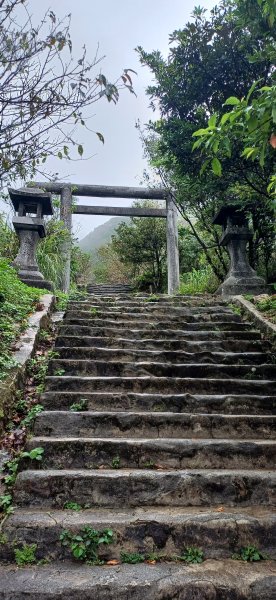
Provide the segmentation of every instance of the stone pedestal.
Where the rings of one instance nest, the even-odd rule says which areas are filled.
[[[38,267],[36,259],[36,250],[39,239],[45,237],[46,233],[43,218],[45,214],[52,214],[51,194],[45,193],[38,189],[23,188],[19,190],[14,190],[10,189],[9,192],[15,210],[18,214],[13,218],[13,225],[19,239],[20,245],[18,254],[13,262],[13,266],[17,267],[19,279],[29,286],[52,290],[52,284],[45,280]],[[35,212],[35,216],[31,215]]]
[[[247,244],[252,239],[253,235],[248,226],[247,216],[240,210],[238,205],[229,205],[222,208],[216,216],[212,223],[221,225],[223,229],[223,234],[219,244],[226,246],[229,253],[231,262],[229,271],[224,282],[218,288],[217,293],[225,297],[237,295],[248,294],[258,295],[267,292],[266,284],[264,279],[258,276],[249,263],[247,251]]]

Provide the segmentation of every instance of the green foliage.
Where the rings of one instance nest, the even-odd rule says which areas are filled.
[[[37,447],[29,451],[23,451],[20,456],[22,457],[20,458],[28,458],[32,460],[41,461],[42,461],[44,452],[44,448],[40,447]]]
[[[75,412],[87,411],[88,409],[88,404],[87,399],[80,399],[79,402],[77,402],[73,403],[70,407],[70,411]]]
[[[112,459],[111,465],[113,469],[119,469],[120,467],[120,460],[121,460],[119,456],[117,456]]]
[[[36,385],[36,389],[37,393],[41,394],[44,390],[45,378],[47,374],[48,370],[49,361],[59,356],[58,352],[50,350],[49,351],[35,356],[35,357],[29,360],[28,365],[28,370],[31,374],[33,379],[34,384]]]
[[[55,376],[60,376],[64,375],[66,371],[64,371],[66,370],[61,368],[59,369],[55,369],[54,373],[52,374]]]
[[[146,299],[145,297],[144,302],[149,303],[154,302],[158,302],[160,299],[161,298],[157,295],[155,294],[150,294]]]
[[[7,461],[1,469],[7,475],[4,475],[4,482],[6,486],[12,486],[15,482],[19,467],[19,463],[21,459],[26,458],[31,460],[42,461],[44,450],[41,446],[33,449],[29,453],[28,451],[20,452],[13,458]]]
[[[0,257],[5,258],[12,260],[16,256],[18,249],[18,238],[14,230],[12,230],[8,222],[7,223],[7,218],[5,214],[0,214]]]
[[[245,562],[253,562],[257,561],[266,560],[268,559],[268,556],[259,550],[254,546],[249,545],[240,549],[238,553],[235,553],[232,555],[232,559],[237,560],[241,560]]]
[[[93,273],[96,283],[127,283],[130,275],[130,270],[128,265],[124,264],[115,250],[112,242],[98,248],[93,269]]]
[[[228,201],[241,203],[250,215],[254,231],[254,237],[249,247],[251,264],[269,278],[273,278],[273,266],[271,258],[275,249],[274,209],[266,188],[274,171],[274,156],[272,146],[268,145],[269,134],[266,139],[266,158],[264,166],[255,161],[254,168],[246,156],[241,156],[244,147],[241,140],[221,134],[221,150],[217,140],[211,153],[209,145],[213,130],[227,128],[230,122],[231,106],[238,114],[241,98],[244,103],[252,82],[261,79],[260,87],[271,87],[274,69],[272,55],[275,50],[275,28],[269,30],[266,20],[260,25],[258,18],[246,28],[241,22],[241,11],[237,15],[238,6],[246,16],[260,12],[256,0],[236,1],[223,0],[208,13],[205,9],[198,7],[194,10],[193,17],[182,29],[174,31],[170,37],[171,47],[168,59],[163,58],[160,51],[148,52],[138,47],[141,63],[149,67],[155,82],[146,90],[154,107],[158,107],[159,115],[155,122],[151,121],[141,135],[149,162],[168,189],[174,190],[174,198],[185,221],[185,228],[200,247],[205,260],[204,265],[190,263],[187,271],[209,265],[219,281],[223,280],[228,270],[229,260],[225,251],[219,244],[221,229],[212,225],[213,218],[220,206]],[[258,95],[257,90],[250,95],[248,107]],[[255,62],[251,60],[252,54],[260,54]],[[181,265],[182,274],[185,264],[185,251]],[[206,141],[203,153],[201,149],[203,137]],[[240,127],[241,137],[245,128]],[[229,97],[228,106],[223,106]],[[262,124],[263,115],[258,124]]]
[[[91,316],[97,316],[98,314],[98,309],[95,307],[91,307],[89,311]]]
[[[19,566],[24,566],[32,564],[35,564],[37,561],[35,553],[36,553],[37,548],[37,544],[23,544],[21,548],[14,548],[15,560],[16,564]]]
[[[112,246],[122,262],[124,264],[130,268],[133,282],[141,289],[149,289],[150,285],[155,290],[162,290],[165,284],[166,266],[166,224],[165,219],[146,217],[141,218],[137,217],[132,217],[129,224],[123,223],[118,226],[115,234],[112,238]],[[155,208],[159,205],[150,201],[144,201],[142,202],[135,202],[133,206],[148,208]]]
[[[9,371],[15,364],[12,354],[12,344],[14,344],[19,334],[23,331],[26,326],[28,316],[35,310],[41,295],[44,291],[29,287],[24,284],[18,279],[16,271],[8,264],[7,260],[0,257],[0,380],[6,377]]]
[[[75,502],[68,501],[64,504],[63,508],[67,510],[79,511],[82,510],[82,506],[79,504]]]
[[[177,557],[178,559],[188,563],[197,564],[199,564],[203,562],[204,558],[204,554],[202,550],[198,548],[194,547],[187,547],[181,556]]]
[[[24,418],[21,422],[21,426],[30,427],[33,423],[39,413],[40,414],[44,409],[44,407],[40,404],[35,404],[35,405],[31,407]]]
[[[60,536],[60,540],[63,546],[68,547],[72,554],[72,556],[78,560],[87,562],[87,563],[96,565],[104,563],[99,558],[98,553],[101,545],[112,544],[114,537],[113,531],[110,529],[106,529],[99,531],[94,529],[89,526],[86,526],[80,530],[79,533],[75,534],[67,530],[63,530]]]
[[[254,304],[258,310],[264,314],[264,317],[271,321],[272,323],[276,323],[276,294],[271,296],[257,297],[253,299]]]
[[[206,266],[200,270],[193,269],[190,273],[186,273],[181,276],[180,284],[179,293],[185,295],[190,295],[206,293],[214,293],[218,287],[219,283],[213,273],[211,268]]]
[[[141,563],[145,561],[145,555],[144,555],[140,553],[131,553],[124,551],[122,551],[121,554],[120,553],[122,563],[131,564],[136,564]]]
[[[11,514],[13,512],[12,501],[12,495],[10,494],[5,494],[1,496],[0,497],[0,510],[5,513],[7,514]]]
[[[250,30],[258,38],[259,44],[251,49],[251,53],[246,56],[247,60],[253,64],[262,64],[271,75],[266,82],[263,74],[248,87],[242,97],[231,96],[226,99],[223,106],[230,106],[231,110],[223,113],[220,120],[215,113],[210,117],[207,128],[196,131],[193,135],[199,138],[192,149],[203,147],[205,151],[212,158],[207,158],[204,166],[210,164],[215,175],[222,175],[222,165],[216,155],[230,158],[239,146],[241,157],[251,161],[258,161],[263,169],[266,162],[270,160],[276,145],[275,127],[276,123],[276,97],[275,70],[267,68],[270,63],[275,63],[276,55],[276,38],[274,24],[276,17],[276,6],[274,1],[253,0],[236,0],[231,19],[236,20],[240,33],[246,36]],[[268,189],[270,193],[276,194],[276,182],[275,175],[272,171]],[[265,33],[266,39],[262,39]]]
[[[232,303],[231,303],[228,305],[234,313],[240,316],[242,313],[242,312],[241,308],[236,305]]]

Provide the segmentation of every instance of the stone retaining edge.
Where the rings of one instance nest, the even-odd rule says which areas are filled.
[[[38,336],[41,329],[47,326],[50,316],[55,304],[55,296],[51,294],[46,294],[40,297],[40,302],[44,307],[43,309],[35,312],[29,317],[27,327],[17,340],[16,345],[19,349],[13,354],[14,358],[17,362],[17,366],[12,369],[9,376],[0,384],[0,436],[4,433],[4,426],[10,417],[13,409],[15,391],[22,388],[25,380],[27,362],[33,355],[37,346]]]
[[[276,325],[272,323],[263,316],[250,301],[246,300],[242,295],[238,295],[231,298],[231,301],[238,306],[239,306],[249,319],[253,321],[260,329],[274,340],[276,340]]]

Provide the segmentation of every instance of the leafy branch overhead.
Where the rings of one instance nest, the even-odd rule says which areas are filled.
[[[268,85],[263,85],[264,77],[254,81],[246,95],[242,97],[232,96],[228,97],[222,106],[231,108],[220,116],[219,112],[213,114],[209,119],[207,127],[199,129],[193,133],[193,137],[199,138],[193,143],[193,151],[200,148],[207,157],[201,168],[201,174],[210,167],[215,175],[221,176],[223,168],[221,160],[226,157],[230,158],[237,150],[244,159],[258,162],[263,169],[267,161],[271,159],[276,147],[276,97],[275,70],[270,64],[275,63],[276,55],[275,31],[276,7],[275,2],[255,0],[255,15],[259,17],[259,27],[261,22],[266,26],[267,32],[266,45],[250,54],[247,58],[253,64],[263,63],[268,75]],[[248,14],[247,7],[238,2],[236,12],[239,17],[239,26],[244,28],[248,26]],[[276,194],[276,175],[272,172],[268,186],[268,193]]]
[[[0,121],[1,125],[0,142],[0,177],[2,186],[18,178],[32,177],[43,169],[43,165],[50,155],[68,159],[73,158],[72,148],[76,149],[77,155],[82,156],[84,151],[82,144],[78,140],[78,126],[86,126],[87,112],[91,105],[103,98],[117,104],[120,90],[125,88],[134,93],[131,76],[132,69],[124,69],[120,77],[114,82],[109,81],[103,73],[99,73],[100,64],[104,57],[100,57],[97,51],[94,57],[88,57],[85,46],[79,59],[73,59],[73,48],[70,33],[70,14],[60,21],[50,9],[40,23],[34,25],[28,10],[28,0],[1,0],[0,5]],[[100,132],[94,132],[102,143],[104,139]]]
[[[220,245],[220,232],[211,222],[222,204],[228,201],[239,202],[250,214],[255,235],[249,245],[250,263],[270,280],[275,277],[275,221],[272,195],[275,179],[275,152],[274,146],[275,123],[275,53],[276,31],[273,16],[276,8],[274,0],[267,2],[255,0],[221,0],[209,11],[199,6],[193,11],[192,18],[180,29],[173,32],[170,37],[171,44],[168,57],[163,57],[159,50],[148,52],[141,47],[137,49],[141,63],[150,69],[153,83],[146,89],[153,109],[158,109],[156,116],[140,131],[146,154],[152,167],[165,186],[171,190],[185,223],[186,230],[202,250],[201,273],[211,268],[217,279],[222,282],[229,268],[227,255]]]

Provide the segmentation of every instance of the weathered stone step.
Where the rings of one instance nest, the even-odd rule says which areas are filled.
[[[211,352],[206,351],[198,352],[172,351],[150,350],[113,348],[87,347],[79,347],[75,345],[72,347],[58,347],[59,359],[94,360],[101,360],[125,362],[158,362],[179,363],[183,364],[197,362],[195,363],[232,364],[243,364],[252,365],[268,363],[272,360],[269,353],[249,352]]]
[[[49,366],[49,375],[60,375],[62,370],[65,375],[74,375],[114,377],[135,377],[151,375],[153,377],[165,377],[216,378],[227,379],[225,378],[264,379],[276,379],[276,364],[265,364],[252,366],[251,364],[228,364],[196,362],[185,364],[180,364],[152,362],[119,362],[115,357],[114,361],[82,359],[55,359],[50,361]],[[193,359],[196,361],[196,354]]]
[[[43,461],[42,466],[49,469],[83,469],[112,468],[114,459],[119,459],[119,467],[129,469],[133,468],[142,469],[155,468],[155,464],[166,469],[244,469],[248,468],[261,469],[273,469],[276,462],[276,441],[270,440],[240,440],[222,439],[218,440],[208,439],[153,439],[97,438],[87,438],[83,437],[64,437],[60,438],[40,437],[33,437],[27,442],[26,447],[28,451],[37,447],[44,447]],[[36,465],[26,461],[26,467],[34,468]],[[41,464],[37,463],[38,469]]]
[[[14,555],[13,544],[37,544],[36,556],[39,560],[51,555],[52,560],[70,559],[70,551],[62,546],[59,539],[61,533],[65,528],[77,534],[86,525],[98,530],[109,528],[113,531],[114,540],[111,545],[100,547],[100,556],[106,560],[114,558],[120,559],[120,551],[137,552],[145,554],[152,552],[165,556],[181,555],[185,547],[192,546],[202,548],[206,559],[216,559],[229,558],[242,547],[253,545],[265,552],[272,558],[276,558],[276,514],[262,507],[232,509],[217,513],[216,509],[192,508],[148,508],[111,510],[95,508],[78,511],[69,510],[16,510],[9,520],[4,531],[8,543],[0,545],[0,560],[11,561]]]
[[[194,316],[202,316],[217,314],[223,314],[232,315],[237,314],[231,308],[226,305],[189,306],[186,303],[182,305],[163,303],[135,302],[117,303],[116,301],[103,303],[101,300],[93,301],[89,299],[88,300],[78,301],[70,301],[68,304],[68,312],[77,311],[84,311],[88,312],[95,309],[99,312],[107,314],[114,312],[118,313],[120,311],[125,314],[138,314],[139,316],[143,314],[154,315],[159,314],[163,316],[168,314],[168,306],[170,310],[170,314],[177,316],[183,316],[187,315]]]
[[[19,569],[14,566],[8,567],[0,567],[0,600],[23,600],[22,591],[24,589],[24,600],[100,600],[139,600],[145,597],[150,600],[274,600],[276,585],[276,567],[273,560],[245,565],[240,562],[229,560],[207,560],[204,565],[166,564],[157,564],[153,566],[148,564],[130,565],[123,565],[119,567],[95,567],[69,562],[46,565],[42,568],[32,567],[25,569]]]
[[[160,471],[147,469],[139,470],[58,470],[44,470],[26,470],[19,473],[14,488],[14,501],[20,506],[52,508],[63,507],[65,502],[69,500],[85,505],[116,508],[127,507],[157,506],[161,507],[178,506],[186,507],[191,506],[212,506],[218,505],[231,506],[261,506],[271,507],[276,505],[276,474],[272,471],[244,470],[188,470]]]
[[[39,414],[34,425],[34,436],[63,437],[106,437],[155,438],[212,438],[216,439],[220,438],[257,439],[273,439],[276,429],[276,416],[268,415],[264,416],[256,415],[238,415],[170,413],[128,412],[97,412],[93,411],[81,412],[58,411],[45,411]]]
[[[84,348],[102,348],[123,349],[132,351],[143,350],[144,352],[155,351],[161,352],[166,351],[179,351],[194,352],[198,353],[203,352],[235,352],[262,353],[265,349],[268,353],[270,349],[269,344],[258,340],[234,339],[229,338],[225,339],[192,341],[179,339],[131,339],[108,337],[98,337],[71,335],[64,335],[60,332],[56,342],[56,347],[59,352],[66,347],[72,349],[80,347]]]
[[[41,400],[46,408],[56,410],[68,410],[71,405],[84,399],[87,403],[88,410],[100,411],[104,410],[113,411],[152,411],[156,413],[161,412],[181,413],[186,412],[211,414],[209,413],[223,413],[226,415],[276,415],[276,394],[271,396],[263,395],[265,392],[262,388],[260,395],[238,394],[236,395],[227,393],[214,395],[193,395],[188,393],[174,394],[165,394],[161,389],[159,394],[122,392],[122,393],[54,391],[45,392],[42,396]]]
[[[88,294],[87,300],[92,302],[107,303],[115,303],[119,305],[141,305],[145,304],[156,305],[168,304],[172,305],[193,307],[194,306],[226,306],[230,303],[219,296],[187,296],[183,295],[173,296],[160,295],[157,300],[152,301],[149,295],[143,294],[127,295],[129,294],[107,295],[99,297],[98,295]]]
[[[241,317],[231,312],[221,311],[210,313],[191,314],[187,311],[181,315],[175,315],[171,308],[169,322],[165,320],[168,319],[168,309],[161,313],[156,311],[153,313],[143,312],[137,313],[129,312],[110,310],[98,310],[95,306],[95,314],[90,310],[84,310],[80,307],[77,309],[67,310],[65,317],[66,321],[74,321],[77,317],[78,321],[83,320],[87,322],[103,320],[108,324],[112,321],[126,322],[136,323],[136,322],[145,324],[149,322],[151,327],[153,322],[161,321],[170,324],[170,328],[172,323],[182,326],[182,323],[189,323],[189,324],[210,322],[237,323],[241,323]]]
[[[200,330],[180,329],[176,330],[172,329],[145,329],[138,327],[133,329],[121,328],[117,326],[113,328],[103,326],[98,328],[96,325],[80,325],[67,322],[59,327],[59,336],[70,335],[98,337],[106,337],[115,339],[119,338],[145,340],[169,340],[174,339],[182,341],[187,340],[218,340],[222,339],[239,340],[261,340],[261,335],[259,331],[242,329],[224,330],[214,328],[207,329],[203,328]]]
[[[81,327],[89,325],[100,328],[117,328],[121,329],[130,328],[138,328],[145,331],[168,329],[172,330],[176,336],[178,334],[178,330],[183,331],[187,330],[192,332],[197,331],[213,329],[217,330],[236,331],[246,331],[252,328],[252,324],[237,321],[234,319],[229,320],[211,321],[190,322],[179,319],[175,321],[173,320],[162,320],[160,321],[152,319],[151,322],[141,319],[108,319],[107,317],[101,318],[90,316],[90,318],[82,318],[78,315],[74,317],[69,315],[65,319],[64,323],[67,325],[77,325]]]
[[[189,393],[218,394],[225,393],[230,394],[275,395],[275,381],[269,380],[223,379],[196,378],[158,377],[146,376],[142,377],[97,377],[65,376],[47,376],[45,380],[46,390],[51,391],[60,391],[97,392],[95,391],[120,393],[127,391],[142,393],[159,393],[164,394],[181,393]]]

